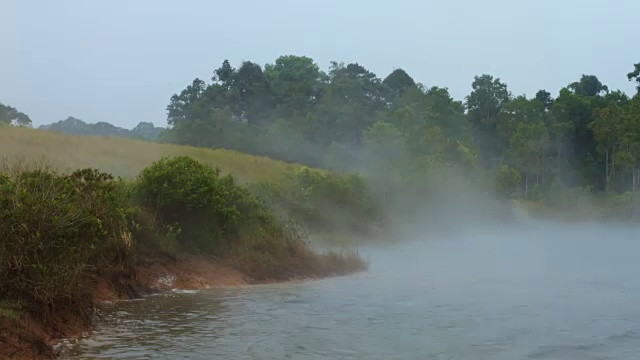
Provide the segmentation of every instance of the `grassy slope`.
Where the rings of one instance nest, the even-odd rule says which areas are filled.
[[[296,166],[264,157],[253,156],[234,151],[206,149],[148,142],[137,140],[113,137],[96,137],[71,135],[41,130],[0,126],[0,159],[5,158],[11,163],[15,161],[24,160],[28,162],[38,162],[42,161],[60,171],[72,171],[79,168],[91,167],[119,176],[130,178],[138,175],[141,170],[164,156],[177,155],[186,155],[203,162],[218,165],[223,173],[233,175],[240,183],[255,182],[266,182],[277,183],[283,180],[284,176],[293,172]],[[59,333],[43,334],[39,333],[48,329],[38,322],[26,319],[34,323],[18,339],[19,332],[4,333],[0,327],[0,358],[15,351],[21,355],[32,355],[38,358],[50,352],[48,348],[36,349],[33,344],[41,344],[41,339],[57,338]],[[326,262],[332,271],[339,273],[342,269],[335,268],[345,261],[334,261],[335,255],[329,255]],[[74,329],[65,330],[61,328],[57,330],[60,334],[74,333]],[[0,302],[0,325],[3,319],[3,306]],[[2,347],[6,345],[16,345],[10,349]],[[23,341],[26,337],[34,339],[28,342]]]
[[[219,166],[223,173],[232,175],[241,182],[256,182],[260,181],[277,182],[288,172],[292,172],[296,166],[264,157],[253,156],[230,150],[216,150],[156,143],[115,137],[98,137],[71,135],[41,130],[9,127],[1,127],[0,132],[0,157],[11,160],[21,158],[30,161],[45,161],[59,170],[66,171],[89,167],[97,168],[117,176],[134,177],[145,167],[164,156],[175,155],[187,155],[201,161]]]

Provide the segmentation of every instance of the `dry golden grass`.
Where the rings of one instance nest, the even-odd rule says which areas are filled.
[[[187,155],[203,162],[219,166],[223,174],[231,174],[241,183],[262,181],[277,182],[286,174],[293,171],[294,165],[264,157],[253,156],[234,151],[220,149],[216,150],[166,144],[162,144],[116,137],[99,137],[71,135],[41,130],[11,127],[0,127],[0,157],[10,160],[45,161],[59,171],[70,171],[80,168],[92,167],[121,177],[134,177],[145,167],[164,156]]]

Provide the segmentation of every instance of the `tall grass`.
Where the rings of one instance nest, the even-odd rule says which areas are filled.
[[[69,320],[90,325],[95,308],[91,294],[98,279],[105,279],[115,284],[134,275],[137,258],[160,251],[208,253],[215,256],[242,271],[256,282],[272,281],[346,274],[366,269],[369,265],[355,252],[316,253],[310,249],[304,228],[272,211],[276,206],[251,193],[244,185],[248,183],[279,184],[279,189],[302,184],[290,179],[301,179],[297,166],[269,159],[223,150],[211,150],[160,144],[121,138],[74,136],[23,128],[3,127],[0,131],[0,156],[5,157],[0,166],[0,357],[3,344],[29,344],[46,349],[43,339],[26,324],[36,323],[53,330]],[[282,203],[310,208],[316,203],[348,207],[344,199],[360,199],[362,187],[353,186],[355,197],[351,197],[350,182],[338,181],[336,175],[329,178],[317,176],[305,192],[298,192],[292,203]],[[333,194],[338,201],[326,201],[333,189],[348,193]],[[314,169],[314,176],[325,172]],[[296,211],[296,206],[289,206],[289,211]]]
[[[380,212],[365,182],[357,175],[343,175],[274,160],[269,158],[249,155],[235,151],[219,149],[208,149],[157,143],[114,137],[80,136],[25,128],[5,127],[0,130],[0,156],[11,159],[21,159],[28,162],[45,161],[53,169],[64,172],[70,172],[80,168],[94,168],[112,175],[132,179],[155,161],[168,156],[187,156],[206,164],[212,164],[219,168],[221,175],[231,175],[238,184],[248,185],[252,192],[259,195],[270,203],[271,207],[282,215],[301,222],[317,231],[334,230],[338,232],[362,231],[380,220]]]
[[[34,129],[11,127],[2,127],[0,131],[0,156],[10,159],[21,158],[29,162],[46,160],[51,167],[60,171],[68,172],[81,168],[95,168],[113,175],[129,178],[135,177],[141,170],[160,158],[168,156],[188,156],[207,164],[214,164],[220,168],[222,174],[231,174],[239,183],[258,182],[279,182],[285,175],[293,173],[296,166],[264,157],[248,155],[235,151],[219,149],[215,150],[149,142],[138,140],[114,137],[100,137],[71,135]]]

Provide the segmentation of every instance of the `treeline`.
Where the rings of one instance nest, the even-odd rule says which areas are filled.
[[[93,124],[87,123],[82,120],[72,117],[68,118],[48,125],[43,125],[38,128],[40,129],[78,135],[101,136],[115,136],[138,139],[150,141],[156,141],[166,129],[161,127],[156,127],[153,123],[147,122],[141,122],[133,128],[131,130],[115,126],[106,122],[98,122]]]
[[[286,55],[264,66],[245,60],[236,69],[226,60],[214,71],[209,82],[197,78],[178,94],[173,95],[167,108],[170,129],[165,135],[165,141],[205,147],[233,149],[314,166],[370,172],[374,169],[387,177],[400,168],[404,174],[421,167],[443,166],[456,169],[496,188],[501,195],[528,198],[540,197],[554,188],[580,188],[589,191],[636,192],[640,185],[640,97],[610,89],[594,75],[585,75],[563,88],[555,96],[542,88],[532,97],[511,94],[506,83],[491,75],[485,74],[474,77],[469,95],[463,100],[454,100],[446,88],[421,85],[402,69],[396,69],[382,79],[358,63],[332,63],[327,74],[309,57]],[[639,81],[640,64],[635,64],[635,70],[627,75],[629,80]]]
[[[65,119],[46,125],[41,125],[38,129],[77,135],[100,136],[114,136],[151,141],[155,141],[159,139],[166,128],[160,127],[156,127],[153,123],[147,122],[140,122],[133,128],[129,130],[106,122],[89,123],[71,116]],[[0,125],[7,125],[23,127],[32,127],[32,119],[26,114],[11,106],[0,103]]]

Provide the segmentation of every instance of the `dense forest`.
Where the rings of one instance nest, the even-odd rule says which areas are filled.
[[[472,80],[470,93],[463,100],[453,99],[447,88],[421,85],[402,69],[396,69],[382,79],[360,64],[332,62],[326,73],[310,57],[285,55],[264,66],[245,60],[235,69],[227,59],[215,70],[209,82],[197,78],[181,92],[172,96],[167,107],[169,129],[159,128],[150,123],[141,123],[132,130],[122,129],[107,123],[89,124],[72,117],[40,128],[76,134],[119,136],[211,148],[224,148],[327,169],[359,172],[366,175],[374,189],[387,204],[390,199],[405,205],[408,198],[420,204],[434,195],[426,190],[436,182],[450,184],[453,175],[464,179],[465,184],[496,193],[505,198],[565,200],[561,195],[572,197],[588,194],[634,194],[640,187],[640,94],[630,95],[609,88],[594,75],[583,75],[554,94],[542,88],[532,97],[512,94],[504,82],[489,74],[478,75]],[[14,108],[0,104],[0,121],[18,126],[30,126],[31,118]],[[639,62],[626,77],[640,85],[640,66]]]
[[[533,199],[560,188],[592,192],[636,192],[640,186],[640,95],[630,96],[618,90],[611,90],[594,75],[583,75],[554,95],[542,88],[532,97],[512,94],[504,82],[489,74],[476,75],[471,84],[471,92],[462,100],[453,99],[447,88],[421,85],[402,69],[395,69],[383,79],[359,64],[332,62],[327,74],[310,57],[286,55],[263,67],[250,61],[244,61],[236,69],[226,60],[214,71],[210,83],[197,78],[178,94],[173,95],[167,108],[169,130],[164,136],[164,141],[214,148],[227,148],[293,162],[340,170],[354,170],[370,174],[375,170],[387,182],[399,171],[404,179],[414,173],[421,179],[425,169],[455,169],[466,177],[489,186],[505,196]],[[626,76],[640,85],[640,63]]]

